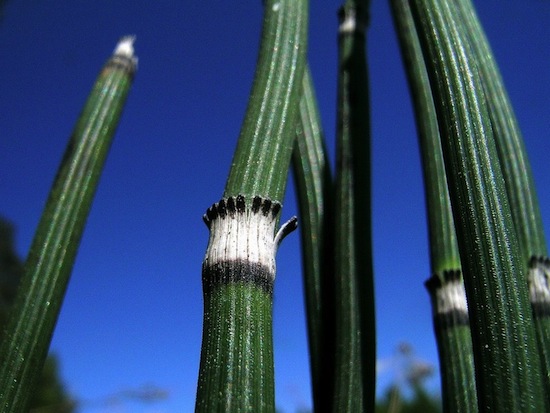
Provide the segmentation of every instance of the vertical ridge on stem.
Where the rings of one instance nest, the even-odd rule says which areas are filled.
[[[546,409],[541,376],[541,364],[536,342],[534,324],[526,285],[518,277],[523,267],[519,247],[495,143],[486,100],[478,68],[462,23],[458,18],[454,1],[440,0],[410,0],[429,75],[437,111],[450,195],[456,229],[469,312],[474,354],[479,411],[505,411],[540,412]]]
[[[370,118],[368,82],[366,59],[366,27],[368,23],[368,1],[346,1],[339,13],[339,33],[338,37],[339,51],[337,137],[337,162],[335,182],[334,231],[335,259],[335,286],[334,290],[335,316],[335,358],[334,391],[332,411],[339,412],[374,411],[375,371],[375,337],[373,276],[371,236],[370,131]]]
[[[15,301],[10,322],[6,329],[0,349],[0,406],[4,411],[25,413],[35,384],[40,374],[49,346],[87,218],[102,170],[131,85],[137,64],[133,49],[133,36],[122,38],[112,56],[104,66],[97,79],[78,120],[60,165],[42,215],[25,264],[24,274]]]
[[[334,306],[332,292],[334,291],[333,250],[331,231],[333,182],[314,91],[313,84],[309,70],[305,71],[300,105],[300,119],[297,124],[295,145],[292,158],[292,164],[297,191],[302,243],[302,261],[307,322],[310,368],[314,411],[320,411],[330,405],[334,359]]]
[[[421,47],[408,0],[391,0],[392,12],[413,102],[421,155],[429,233],[430,264],[433,275],[425,284],[431,297],[434,329],[437,343],[441,370],[441,380],[443,407],[445,413],[468,412],[478,412],[473,359],[473,353],[466,300],[461,273],[461,265],[450,201],[436,110]]]
[[[196,404],[196,412],[230,411],[249,412],[275,412],[272,325],[273,285],[275,277],[275,252],[282,238],[297,225],[294,219],[276,232],[293,147],[302,79],[304,74],[307,26],[307,0],[267,0],[264,4],[264,21],[257,68],[247,110],[222,199],[207,211],[205,220],[211,232],[202,271],[204,304],[203,334]]]

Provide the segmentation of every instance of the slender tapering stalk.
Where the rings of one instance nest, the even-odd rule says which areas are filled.
[[[275,274],[275,254],[278,245],[286,234],[297,225],[295,219],[285,225],[275,234],[294,141],[302,78],[304,74],[307,25],[307,0],[277,0],[264,3],[264,22],[258,64],[248,107],[226,186],[223,199],[208,210],[205,219],[210,231],[210,238],[203,266],[204,318],[201,357],[196,406],[198,412],[230,411],[247,412],[274,412],[274,390],[272,324],[272,297]]]
[[[305,296],[307,316],[309,347],[314,411],[320,411],[330,404],[334,347],[334,322],[332,297],[333,285],[332,256],[333,246],[330,245],[332,238],[327,232],[330,230],[332,179],[314,91],[310,74],[307,69],[303,79],[302,94],[300,105],[300,118],[297,125],[297,137],[293,153],[292,162],[297,191],[301,232]]]
[[[370,172],[370,132],[368,86],[365,45],[365,31],[368,20],[368,2],[347,1],[340,10],[339,49],[337,144],[337,159],[335,201],[335,304],[336,332],[334,390],[332,412],[357,412],[374,410],[375,362],[374,298],[371,241]]]
[[[418,133],[418,139],[421,153],[427,210],[430,247],[430,256],[432,272],[439,274],[445,271],[460,270],[460,260],[448,190],[436,111],[422,52],[410,7],[407,0],[392,0],[391,4],[395,24],[412,99]]]
[[[257,195],[281,202],[284,193],[294,140],[295,122],[298,115],[302,77],[305,66],[306,33],[307,29],[307,1],[303,0],[265,1],[264,26],[257,67],[250,99],[225,189],[224,198],[241,194],[249,198]]]
[[[541,351],[547,393],[550,398],[550,288],[548,282],[550,271],[546,241],[533,176],[520,129],[491,49],[473,6],[470,0],[455,0],[462,19],[472,41],[473,50],[479,63],[483,84],[488,100],[489,110],[497,148],[503,168],[503,173],[514,222],[525,267],[520,276],[526,277],[529,284],[539,347]]]
[[[127,37],[122,39],[101,72],[88,99],[77,123],[54,182],[25,264],[25,272],[18,291],[11,318],[0,349],[0,408],[2,412],[27,413],[29,399],[40,373],[61,306],[77,251],[100,175],[134,75],[137,61],[133,54],[133,37]]]
[[[547,411],[542,387],[540,357],[537,350],[533,320],[526,286],[517,275],[523,268],[516,232],[513,223],[480,76],[468,41],[453,2],[442,0],[411,0],[412,7],[425,58],[438,115],[443,151],[468,303],[474,352],[479,411],[510,411],[533,412]]]
[[[471,40],[472,50],[475,55],[482,78],[482,83],[486,94],[491,122],[495,137],[496,146],[500,157],[507,192],[525,266],[533,256],[547,256],[547,249],[539,205],[536,194],[533,176],[520,129],[495,59],[487,39],[470,0],[454,0],[457,5],[457,10]]]
[[[433,275],[426,283],[432,302],[434,329],[438,347],[441,370],[443,408],[445,413],[478,412],[475,384],[472,344],[459,254],[451,208],[436,112],[425,64],[411,10],[407,0],[392,0],[391,5],[414,107],[421,153],[428,220],[431,266]]]

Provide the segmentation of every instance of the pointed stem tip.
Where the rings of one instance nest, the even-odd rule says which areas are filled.
[[[116,47],[113,53],[115,55],[124,56],[130,59],[134,57],[134,51],[133,44],[136,39],[136,35],[128,35],[121,38]]]

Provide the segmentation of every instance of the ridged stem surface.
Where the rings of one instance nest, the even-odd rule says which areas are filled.
[[[297,125],[296,139],[293,153],[292,162],[297,191],[302,250],[305,298],[306,303],[310,360],[314,411],[319,411],[330,403],[331,381],[333,362],[334,319],[332,298],[333,282],[331,237],[328,233],[330,227],[332,179],[314,91],[310,74],[307,69],[303,78],[302,95],[300,103],[300,119]]]
[[[427,208],[432,276],[426,283],[431,297],[435,332],[441,369],[442,396],[444,412],[449,413],[478,412],[471,337],[462,278],[460,274],[461,266],[449,195],[436,111],[422,52],[408,0],[391,0],[392,10],[413,102],[420,146]],[[442,290],[453,288],[459,297],[441,294]],[[465,308],[460,307],[454,298],[462,298]],[[449,274],[457,275],[451,280],[447,279]]]
[[[539,412],[546,408],[542,385],[540,360],[536,345],[534,326],[526,286],[518,275],[524,268],[512,219],[480,76],[463,28],[456,14],[454,2],[413,0],[411,4],[424,53],[438,115],[443,150],[468,302],[473,342],[479,410],[484,411],[506,411]]]
[[[25,266],[25,271],[12,312],[12,316],[0,348],[0,408],[2,412],[27,413],[27,405],[35,384],[40,375],[61,306],[77,251],[100,175],[133,78],[136,63],[131,46],[132,39],[126,38],[121,41],[115,53],[102,70],[85,105],[67,147],[36,232]]]
[[[336,331],[333,412],[357,412],[374,411],[375,368],[375,337],[373,275],[371,241],[370,122],[365,32],[368,20],[368,2],[347,1],[340,10],[339,43],[337,140],[337,153],[334,230],[335,260],[335,319]]]
[[[264,2],[264,18],[258,63],[248,107],[222,199],[208,210],[205,219],[211,233],[202,272],[205,307],[204,312],[203,334],[196,404],[196,412],[234,411],[241,412],[271,412],[275,411],[274,388],[272,320],[273,285],[275,277],[275,257],[277,246],[285,235],[297,226],[295,220],[285,225],[275,234],[293,148],[305,59],[307,24],[307,0],[276,0]]]
[[[409,86],[413,103],[422,163],[428,221],[430,254],[432,272],[440,274],[444,271],[460,269],[460,260],[447,184],[444,161],[439,134],[437,115],[421,48],[409,4],[407,0],[391,0],[393,15]]]
[[[268,366],[273,364],[273,347],[264,343],[272,341],[272,300],[271,293],[260,289],[251,283],[233,283],[214,288],[209,294],[205,294],[204,310],[205,314],[203,327],[204,331],[216,331],[216,335],[205,341],[202,351],[209,355],[210,359],[203,361],[208,365],[200,367],[209,371],[214,378],[200,382],[196,411],[237,411],[242,412],[273,411],[274,399],[274,380],[263,370]],[[239,350],[227,351],[219,350],[226,347]]]
[[[307,25],[307,0],[271,0],[264,3],[264,21],[258,63],[248,106],[233,159],[224,194],[225,198],[241,194],[247,197],[260,196],[281,202],[284,192],[294,142],[296,122],[298,116],[302,79],[305,67],[305,60]]]
[[[473,5],[470,0],[455,0],[458,7],[459,15],[471,39],[472,50],[476,57],[488,103],[489,114],[494,133],[497,150],[499,154],[507,192],[525,266],[533,256],[547,256],[547,249],[540,210],[530,164],[525,147],[522,134],[489,43],[481,26]]]
[[[537,268],[540,270],[542,264],[528,267],[529,263],[535,262],[544,263],[548,255],[542,220],[533,177],[521,132],[499,70],[488,41],[482,28],[471,0],[456,0],[461,18],[469,34],[475,55],[478,60],[484,88],[488,99],[489,113],[494,131],[496,144],[503,170],[508,197],[523,259],[524,269],[519,276],[526,278],[532,291],[546,275],[537,274]],[[540,300],[532,303],[534,313],[537,338],[543,361],[543,374],[545,378],[546,392],[550,399],[550,362],[548,356],[550,352],[550,332],[548,328],[548,310],[540,311],[541,305],[550,308],[550,287],[546,278],[544,305]]]

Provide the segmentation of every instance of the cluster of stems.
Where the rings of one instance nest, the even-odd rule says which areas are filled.
[[[411,0],[392,0],[392,8],[413,98],[422,152],[429,223],[433,277],[426,283],[432,297],[435,328],[442,369],[443,404],[446,412],[467,412],[510,409],[521,411],[543,411],[548,404],[543,389],[548,387],[547,337],[544,312],[537,309],[548,308],[548,274],[544,236],[532,178],[520,132],[491,52],[470,0],[435,0],[427,2]],[[464,283],[468,304],[463,296],[460,270],[464,275]],[[473,366],[475,366],[476,390],[473,385]],[[453,227],[453,215],[456,226],[456,242]]]
[[[331,173],[310,73],[306,65],[308,0],[266,0],[258,63],[247,110],[222,198],[207,209],[203,218],[211,235],[202,266],[204,309],[202,346],[195,411],[275,412],[272,319],[276,251],[284,237],[298,226],[296,217],[279,226],[288,169],[293,162],[302,228],[303,263],[314,411],[351,412],[375,411],[376,342],[371,234],[369,93],[366,52],[366,29],[369,18],[369,0],[346,0],[339,11],[338,101],[335,174]],[[467,413],[481,411],[543,412],[550,406],[550,263],[530,167],[520,132],[494,58],[470,0],[391,0],[392,11],[411,91],[422,158],[428,220],[432,277],[426,283],[432,302],[434,327],[441,364],[444,411]],[[23,413],[28,410],[28,403],[45,359],[99,177],[137,67],[132,36],[122,39],[100,74],[80,116],[60,166],[30,250],[12,314],[0,344],[0,411]]]
[[[434,331],[438,347],[441,370],[441,380],[443,408],[445,412],[478,412],[471,335],[459,253],[447,182],[436,110],[420,43],[411,9],[407,0],[391,0],[394,21],[413,102],[417,127],[422,163],[428,224],[431,269],[433,275],[425,282],[432,301]]]

